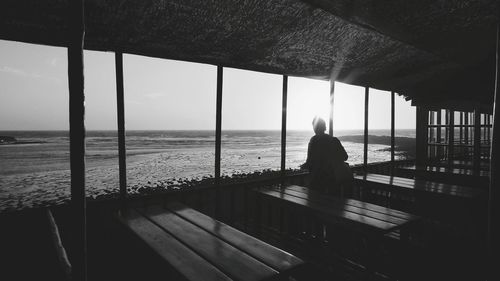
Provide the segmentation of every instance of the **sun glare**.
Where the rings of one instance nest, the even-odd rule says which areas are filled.
[[[317,80],[298,78],[293,77],[289,79],[289,84],[287,118],[287,128],[291,130],[306,130],[311,129],[311,122],[316,115],[328,122],[330,106],[329,105],[329,82]]]

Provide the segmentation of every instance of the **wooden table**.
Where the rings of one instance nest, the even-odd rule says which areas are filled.
[[[353,230],[360,231],[368,235],[384,235],[399,230],[401,235],[401,240],[407,240],[411,226],[420,219],[420,217],[404,212],[352,199],[343,199],[326,195],[302,186],[292,185],[281,188],[277,186],[262,188],[255,190],[261,195],[276,200],[291,207],[303,209],[308,212],[317,215],[328,222],[332,222],[341,223],[349,228]]]
[[[361,187],[361,198],[379,203],[384,202],[386,206],[393,207],[404,210],[413,212],[423,216],[453,223],[453,224],[462,225],[472,221],[485,210],[487,195],[487,191],[479,188],[442,183],[431,181],[368,173],[368,174],[355,176],[355,183]]]
[[[412,165],[410,166],[399,167],[395,168],[395,173],[397,176],[412,177],[420,178],[447,183],[454,184],[472,186],[480,188],[487,188],[489,184],[489,171],[480,170],[477,174],[472,169],[460,168],[456,168],[432,166],[420,166]]]
[[[195,210],[178,203],[170,203],[163,207],[158,206],[141,209],[131,209],[118,218],[126,227],[142,240],[167,263],[180,273],[187,280],[243,280],[252,281],[273,279],[274,280],[286,279],[305,264],[302,260],[290,254],[205,215]]]
[[[379,188],[393,192],[402,194],[417,195],[421,194],[426,195],[430,195],[435,194],[450,197],[455,197],[477,199],[485,198],[486,195],[484,190],[467,186],[463,186],[443,183],[419,179],[414,179],[392,176],[370,173],[363,175],[354,175],[355,182],[361,183],[362,185],[371,184],[375,185]]]
[[[456,159],[451,161],[451,167],[455,168],[472,170],[474,167],[473,161],[471,160],[460,160]],[[489,161],[483,160],[481,160],[479,166],[480,170],[485,171],[489,171],[490,169],[490,165]],[[445,160],[434,163],[428,163],[429,166],[448,167],[450,167],[450,163],[446,160]]]

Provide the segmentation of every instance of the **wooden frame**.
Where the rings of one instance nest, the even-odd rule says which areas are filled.
[[[369,87],[365,87],[365,100],[364,127],[364,145],[363,164],[363,165],[365,172],[367,168],[368,154],[368,128],[369,100]]]
[[[77,0],[69,2],[70,17],[70,31],[68,43],[68,70],[69,104],[70,144],[71,197],[71,207],[73,212],[72,225],[72,253],[71,257],[72,269],[72,280],[77,281],[85,281],[87,278],[87,244],[86,211],[85,176],[85,120],[84,116],[85,110],[83,49],[85,29],[84,16],[84,0]]]
[[[282,111],[281,138],[281,174],[282,180],[284,180],[286,171],[286,141],[287,119],[287,106],[288,84],[288,76],[284,75],[283,74],[282,95]]]
[[[119,175],[120,197],[122,201],[122,205],[124,206],[127,195],[126,167],[126,160],[125,137],[125,120],[124,97],[124,92],[123,69],[123,54],[116,51],[115,56],[116,86],[117,94],[117,112],[118,134],[118,141],[119,163]]]

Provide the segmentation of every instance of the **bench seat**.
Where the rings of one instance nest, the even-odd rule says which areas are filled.
[[[242,280],[251,281],[275,279],[287,276],[305,264],[302,260],[286,252],[231,227],[184,205],[177,203],[170,203],[163,207],[157,206],[140,209],[131,209],[118,218],[125,226],[144,242],[166,262],[188,280]]]

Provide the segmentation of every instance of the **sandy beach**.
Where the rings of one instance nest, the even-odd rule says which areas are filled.
[[[52,139],[43,144],[30,144],[15,146],[2,145],[0,154],[4,160],[0,163],[1,172],[0,183],[0,212],[50,205],[67,203],[70,197],[69,151],[67,139],[59,138],[56,142]],[[172,138],[149,137],[133,139],[127,147],[127,185],[129,194],[137,194],[159,189],[164,190],[182,188],[213,176],[215,155],[212,141],[205,141],[198,136],[194,138],[173,138],[176,144],[171,144]],[[223,176],[245,174],[267,170],[279,170],[281,149],[279,141],[279,133],[274,133],[263,141],[255,142],[256,136],[241,133],[233,137],[233,141],[226,141],[222,146],[221,172]],[[86,182],[87,196],[91,199],[116,196],[119,188],[118,160],[116,138],[93,137],[87,146],[86,171]],[[306,160],[307,143],[311,133],[306,132],[302,135],[291,136],[287,145],[286,162],[287,169],[296,169]],[[342,141],[349,155],[349,164],[357,164],[362,162],[363,143]],[[383,144],[372,144],[369,148],[369,156],[370,162],[388,161],[391,157],[387,150],[388,146]]]

